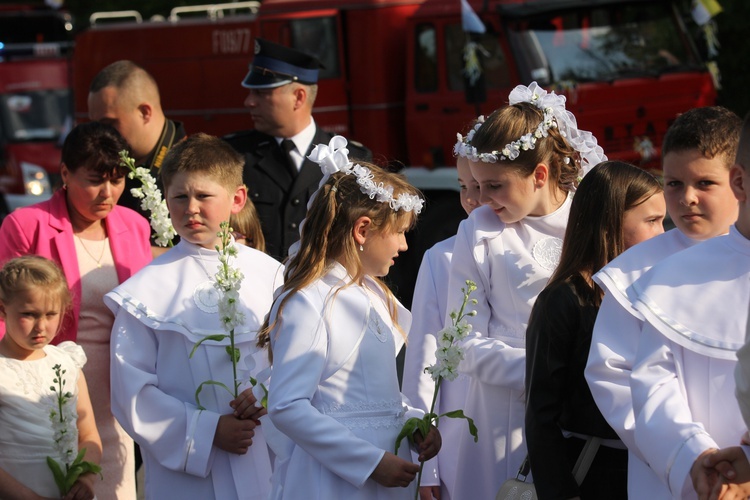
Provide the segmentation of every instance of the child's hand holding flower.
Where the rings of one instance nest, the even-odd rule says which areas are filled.
[[[452,411],[439,415],[434,413],[435,406],[439,390],[443,380],[454,380],[458,375],[458,365],[464,357],[464,353],[459,341],[466,337],[471,330],[471,326],[464,317],[477,315],[475,311],[465,312],[467,304],[477,304],[476,299],[470,299],[470,294],[477,289],[475,282],[466,280],[466,288],[461,288],[464,295],[462,304],[458,312],[454,311],[449,314],[453,324],[438,332],[437,337],[436,363],[424,369],[436,381],[430,411],[421,418],[411,418],[407,420],[397,438],[395,453],[397,453],[401,442],[404,438],[408,438],[410,445],[417,443],[420,454],[418,459],[421,463],[417,483],[417,495],[419,495],[419,487],[424,461],[428,460],[437,454],[441,446],[441,439],[437,430],[440,418],[444,417],[453,418],[463,418],[467,420],[470,434],[474,437],[474,442],[478,440],[477,429],[472,419],[464,414],[462,409]]]

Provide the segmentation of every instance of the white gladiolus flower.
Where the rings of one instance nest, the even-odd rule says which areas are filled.
[[[128,177],[132,179],[137,179],[142,183],[142,188],[134,188],[130,190],[132,196],[141,200],[141,209],[145,210],[150,212],[150,224],[156,234],[155,240],[156,244],[163,247],[170,246],[172,241],[177,234],[171,222],[166,204],[162,197],[162,193],[158,188],[155,180],[148,169],[135,166],[135,160],[128,155],[127,151],[124,150],[119,152],[120,158],[120,165],[128,167],[130,170]]]

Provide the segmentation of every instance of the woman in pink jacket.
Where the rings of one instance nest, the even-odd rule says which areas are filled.
[[[103,480],[95,485],[98,500],[135,498],[135,485],[133,443],[116,422],[110,410],[109,363],[109,346],[113,317],[102,301],[104,294],[123,282],[151,260],[149,222],[135,211],[116,205],[124,189],[127,167],[120,166],[119,151],[130,149],[125,141],[113,127],[96,122],[80,124],[70,132],[63,145],[61,172],[64,187],[55,193],[50,200],[16,210],[5,218],[0,229],[0,264],[14,257],[26,254],[37,254],[51,259],[62,267],[73,296],[72,314],[66,318],[54,343],[72,339],[82,346],[88,359],[84,369],[103,446]],[[4,335],[5,325],[0,322],[0,336]]]

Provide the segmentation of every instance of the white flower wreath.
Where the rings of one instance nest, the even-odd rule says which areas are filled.
[[[475,127],[464,137],[457,133],[458,141],[454,147],[454,153],[475,162],[494,163],[505,160],[513,161],[517,159],[521,152],[534,149],[538,140],[548,136],[550,128],[557,128],[560,134],[581,155],[581,167],[583,176],[597,164],[608,159],[591,132],[578,129],[575,116],[565,108],[566,98],[553,92],[549,92],[538,86],[537,82],[532,82],[529,86],[517,85],[509,95],[509,105],[527,102],[542,110],[544,117],[535,130],[522,136],[517,140],[505,145],[501,150],[496,150],[486,153],[478,153],[475,147],[471,145],[471,140],[476,132],[483,124],[485,120],[483,116],[478,117]]]
[[[308,157],[312,161],[319,164],[324,175],[323,179],[320,184],[321,187],[333,173],[340,171],[347,175],[352,174],[356,177],[362,193],[366,194],[370,199],[375,199],[380,202],[388,203],[393,210],[413,211],[418,215],[421,211],[425,201],[418,196],[400,192],[396,197],[393,193],[393,186],[374,182],[374,176],[369,168],[351,162],[348,157],[347,140],[342,136],[337,135],[330,140],[328,145],[322,144],[316,145]]]

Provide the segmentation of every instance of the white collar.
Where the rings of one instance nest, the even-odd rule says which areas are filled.
[[[311,116],[310,122],[304,129],[295,135],[287,138],[281,137],[275,137],[277,144],[281,144],[282,140],[288,139],[295,143],[296,151],[291,152],[297,155],[304,160],[304,155],[306,155],[313,141],[316,131],[316,125],[314,120]],[[300,163],[298,161],[298,169]]]
[[[732,360],[736,359],[736,351],[745,344],[746,326],[750,293],[750,242],[733,225],[728,235],[718,236],[679,252],[659,262],[628,289],[627,293],[636,299],[634,305],[647,321],[669,339],[687,349],[709,357]]]

